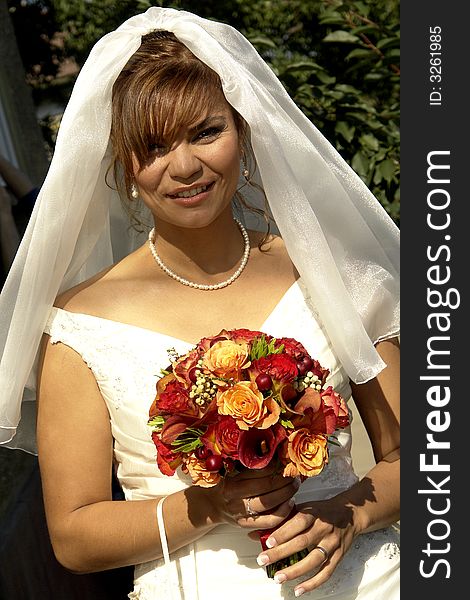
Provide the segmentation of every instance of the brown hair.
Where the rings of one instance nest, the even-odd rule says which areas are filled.
[[[133,178],[133,154],[142,168],[148,160],[150,148],[156,143],[170,146],[182,124],[191,125],[205,112],[211,109],[223,96],[222,84],[218,74],[195,56],[173,33],[166,31],[154,31],[143,36],[141,45],[128,61],[113,85],[111,138],[113,153],[112,166],[116,185],[128,197]],[[243,147],[243,154],[250,157],[250,170],[255,167],[254,158],[248,139],[246,122],[232,107],[233,118]],[[241,194],[237,192],[237,199],[247,208],[263,216],[269,226],[269,220],[264,211],[248,206]]]

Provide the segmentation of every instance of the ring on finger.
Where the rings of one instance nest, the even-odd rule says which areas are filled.
[[[255,518],[259,516],[259,514],[256,510],[252,509],[250,505],[250,501],[254,499],[252,498],[248,498],[247,501],[246,511],[249,516],[253,518]]]
[[[320,545],[318,545],[313,549],[318,550],[323,554],[324,558],[322,564],[329,560],[329,554],[327,550],[322,546]]]

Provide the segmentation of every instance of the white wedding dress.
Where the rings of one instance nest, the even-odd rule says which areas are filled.
[[[149,407],[154,398],[160,370],[169,364],[167,350],[172,347],[182,354],[192,348],[191,344],[157,332],[89,315],[73,313],[53,307],[45,330],[51,337],[51,343],[62,342],[75,350],[92,370],[109,411],[114,441],[114,451],[118,478],[128,501],[144,499],[170,494],[191,484],[181,473],[169,478],[159,473],[155,460],[155,449],[147,423]],[[224,524],[172,555],[170,563],[165,565],[163,559],[135,566],[135,587],[128,597],[138,600],[272,600],[294,597],[293,583],[279,585],[267,577],[264,568],[258,566],[255,560],[261,549],[259,542],[250,540],[244,530]],[[399,596],[399,535],[396,526],[358,536],[330,579],[317,590],[303,595],[305,599],[366,600],[397,600]],[[276,337],[295,337],[330,373],[328,382],[348,400],[351,394],[348,377],[340,366],[307,298],[305,286],[299,281],[291,286],[259,329]],[[330,497],[353,485],[357,480],[351,460],[351,437],[349,428],[338,433],[339,446],[331,446],[330,462],[321,474],[304,482],[296,495],[298,502]]]

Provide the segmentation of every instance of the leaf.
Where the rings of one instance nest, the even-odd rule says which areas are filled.
[[[357,151],[353,157],[351,164],[352,167],[361,177],[365,178],[367,175],[369,167],[369,161],[361,151]]]
[[[321,82],[328,85],[333,83],[337,80],[336,79],[335,77],[329,75],[322,71],[318,71],[315,75]]]
[[[353,34],[357,34],[361,33],[366,34],[377,34],[378,30],[378,27],[370,25],[362,25],[351,29],[351,33]]]
[[[376,168],[374,172],[373,181],[373,182],[375,185],[379,185],[384,178],[383,179],[383,175],[380,169],[378,168]]]
[[[398,37],[386,37],[388,38],[383,38],[379,40],[378,40],[376,44],[377,48],[382,49],[392,46],[399,46],[400,42]]]
[[[202,446],[202,442],[200,441],[200,437],[205,433],[204,429],[188,428],[183,432],[170,444],[178,451],[183,453],[187,453],[192,451],[196,449],[197,447]]]
[[[371,134],[362,134],[359,139],[360,143],[365,147],[374,151],[377,151],[379,148],[379,143],[376,137]]]
[[[325,69],[313,61],[298,61],[290,64],[284,69],[283,73],[288,73],[300,71],[312,71],[323,70]]]
[[[265,36],[261,35],[255,35],[257,36],[249,37],[249,41],[255,46],[262,46],[274,49],[278,48],[274,41]]]
[[[155,430],[160,430],[163,426],[165,422],[165,420],[162,416],[158,415],[157,415],[148,421],[148,425],[154,429]]]
[[[350,125],[344,121],[338,121],[335,126],[335,131],[339,134],[349,143],[351,142],[354,137],[355,127]]]
[[[380,163],[377,168],[378,168],[382,174],[385,180],[390,183],[395,175],[396,167],[394,162],[390,159],[386,159]]]
[[[370,49],[357,48],[348,53],[347,55],[344,59],[349,60],[353,58],[362,57],[368,57],[372,55],[372,53]]]
[[[348,32],[343,30],[338,30],[329,34],[325,37],[323,39],[324,42],[347,43],[354,43],[359,41],[359,37],[355,36]]]
[[[371,73],[367,73],[364,77],[365,80],[373,81],[377,81],[381,79],[384,79],[384,73],[372,72]]]
[[[282,419],[279,421],[282,426],[287,429],[294,429],[294,427],[293,423],[289,420],[282,420]]]
[[[322,24],[326,24],[335,23],[342,24],[344,21],[344,17],[340,12],[330,9],[325,9],[321,14],[318,21]]]
[[[336,90],[341,91],[347,94],[352,94],[356,96],[360,96],[362,94],[356,88],[350,85],[344,84],[337,84],[335,87]]]
[[[282,344],[277,348],[275,347],[276,339],[272,339],[268,344],[264,334],[261,336],[253,339],[249,357],[251,361],[256,360],[260,358],[265,357],[271,354],[277,354],[282,353],[284,349],[284,345]]]

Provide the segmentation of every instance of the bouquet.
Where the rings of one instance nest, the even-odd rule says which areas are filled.
[[[328,462],[328,443],[336,443],[332,433],[349,425],[348,411],[344,399],[330,386],[324,387],[329,371],[310,355],[300,342],[292,338],[274,338],[262,332],[245,329],[223,330],[215,336],[204,338],[186,354],[179,356],[173,349],[169,350],[171,363],[157,383],[156,396],[150,408],[148,424],[152,427],[152,438],[157,450],[157,466],[164,475],[172,476],[178,467],[191,477],[194,484],[205,487],[215,486],[221,479],[245,469],[262,469],[274,461],[284,476],[305,478],[318,475]],[[268,566],[268,575],[273,576],[275,571],[305,556],[306,550],[279,564]],[[266,532],[260,532],[261,541],[267,537]]]

